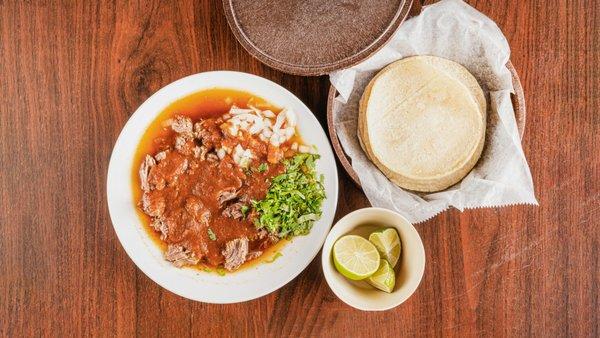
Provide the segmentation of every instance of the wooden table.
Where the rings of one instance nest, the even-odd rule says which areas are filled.
[[[345,305],[333,295],[322,276],[320,260],[316,258],[300,276],[277,292],[253,301],[232,305],[210,305],[189,301],[160,288],[137,269],[121,247],[113,231],[106,204],[105,184],[109,156],[120,130],[134,110],[158,88],[187,75],[210,70],[227,69],[258,74],[283,85],[303,100],[324,123],[328,77],[307,78],[282,74],[257,62],[236,42],[225,21],[220,1],[36,1],[4,0],[0,6],[0,336],[64,335],[215,336],[391,336],[418,335],[599,336],[600,234],[600,2],[579,0],[531,1],[469,1],[499,24],[512,46],[512,60],[522,79],[529,112],[523,146],[529,161],[540,206],[517,206],[460,212],[452,210],[416,226],[423,239],[428,260],[422,284],[413,297],[395,310],[381,313],[360,312]],[[369,204],[362,193],[341,173],[337,218]]]

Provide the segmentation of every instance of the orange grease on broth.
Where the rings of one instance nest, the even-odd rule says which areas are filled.
[[[165,121],[177,115],[187,116],[196,121],[202,118],[218,117],[228,112],[233,104],[241,108],[248,108],[248,103],[262,110],[269,109],[278,114],[282,109],[271,104],[262,98],[247,92],[232,89],[218,88],[212,88],[193,93],[170,104],[153,120],[144,133],[137,147],[134,157],[131,173],[131,180],[133,189],[133,199],[135,203],[141,200],[142,192],[139,177],[139,169],[146,154],[155,154],[159,151],[158,144],[154,142],[157,138],[166,137],[170,134],[169,128],[163,127]],[[134,206],[137,214],[146,232],[157,246],[164,252],[168,246],[160,238],[160,234],[151,227],[151,218],[140,210],[136,203]],[[289,241],[284,239],[267,248],[259,258],[244,263],[237,271],[251,267],[257,263],[272,259],[276,253]],[[204,271],[215,269],[200,262],[198,265],[188,267]],[[302,144],[301,140],[296,134],[293,141]]]

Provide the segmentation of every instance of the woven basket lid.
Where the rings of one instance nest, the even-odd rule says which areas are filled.
[[[335,1],[313,0],[222,0],[228,22],[237,39],[251,55],[271,67],[287,73],[308,76],[325,74],[338,69],[347,68],[363,61],[383,46],[407,16],[412,4],[412,0],[341,0]]]

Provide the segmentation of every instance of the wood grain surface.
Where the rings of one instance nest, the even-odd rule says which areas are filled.
[[[239,70],[264,76],[291,90],[316,113],[324,127],[328,79],[291,76],[265,67],[246,53],[228,29],[220,1],[145,1],[0,0],[0,336],[268,336],[389,337],[423,335],[428,336],[600,336],[599,305],[600,182],[600,2],[579,0],[544,0],[468,1],[497,22],[512,45],[512,61],[520,75],[525,92],[528,116],[523,146],[531,168],[540,205],[446,212],[416,227],[423,239],[427,257],[424,279],[414,296],[393,311],[378,313],[361,312],[348,307],[333,295],[322,276],[319,259],[315,259],[300,276],[278,291],[254,301],[232,305],[211,305],[189,301],[160,288],[135,267],[117,240],[108,215],[105,186],[109,156],[119,132],[133,111],[158,88],[189,74],[218,69]],[[337,218],[369,204],[363,195],[342,172]]]

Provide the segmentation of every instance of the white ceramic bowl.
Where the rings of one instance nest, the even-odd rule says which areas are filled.
[[[185,298],[210,303],[235,303],[261,297],[281,287],[293,279],[309,264],[319,251],[330,229],[337,205],[338,189],[338,179],[335,161],[327,136],[311,111],[294,95],[284,88],[266,79],[250,74],[226,71],[217,71],[193,75],[174,82],[161,89],[144,102],[131,117],[123,129],[113,150],[108,171],[107,184],[108,206],[115,231],[124,249],[136,265],[150,278],[163,287]],[[223,276],[187,268],[179,269],[164,260],[162,253],[145,231],[135,211],[135,202],[132,195],[131,172],[135,150],[145,130],[161,111],[174,101],[197,91],[216,87],[238,89],[259,95],[277,106],[292,108],[297,114],[299,131],[305,142],[316,146],[321,157],[317,164],[317,171],[323,175],[327,199],[323,202],[321,219],[314,224],[310,234],[294,238],[280,250],[282,255],[272,263],[260,263],[246,269]]]
[[[397,213],[386,209],[378,208],[363,208],[355,211],[345,216],[336,223],[327,237],[322,252],[322,266],[327,283],[337,297],[352,307],[366,311],[381,311],[390,309],[401,304],[415,292],[423,276],[425,265],[425,252],[420,236],[414,227],[404,217]],[[377,290],[363,281],[351,281],[340,274],[334,266],[332,256],[332,248],[337,239],[348,234],[360,235],[368,239],[368,235],[374,230],[383,226],[388,227],[393,227],[398,231],[402,246],[401,256],[395,268],[396,274],[396,284],[392,294]]]

